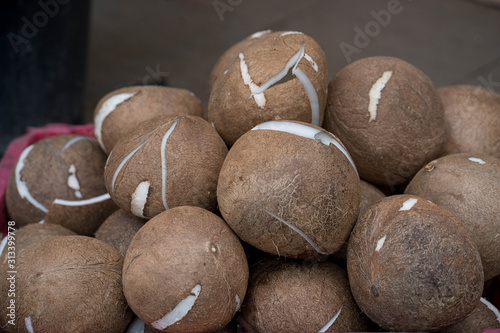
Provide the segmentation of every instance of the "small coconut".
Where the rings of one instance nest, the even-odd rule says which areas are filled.
[[[220,174],[217,194],[220,211],[224,219],[242,240],[265,252],[295,258],[314,258],[326,256],[338,250],[347,238],[358,216],[360,199],[360,187],[356,169],[347,151],[336,137],[320,128],[306,123],[283,121],[273,121],[258,125],[239,139],[231,149],[224,163]]]
[[[273,258],[264,261],[254,266],[251,272],[247,295],[237,319],[245,332],[357,332],[371,331],[368,319],[363,315],[352,297],[346,272],[336,265],[330,262],[298,262]]]
[[[442,328],[457,322],[472,312],[479,302],[483,288],[483,272],[480,255],[469,233],[448,210],[419,197],[406,195],[395,195],[381,200],[369,207],[356,224],[350,238],[348,250],[347,265],[351,290],[357,303],[365,314],[384,329],[398,331],[427,331]]]
[[[203,117],[203,109],[200,100],[189,90],[171,87],[155,86],[133,86],[119,89],[111,92],[104,96],[99,102],[94,112],[95,134],[101,148],[107,153],[109,153],[122,136],[134,129],[138,124],[146,120],[162,116],[167,116],[172,117],[180,115],[193,115]]]
[[[123,267],[123,290],[128,303],[134,312],[144,323],[164,332],[204,332],[220,329],[230,322],[245,296],[248,279],[248,266],[241,243],[224,221],[214,214],[199,207],[184,206],[170,209],[156,216],[146,223],[137,233],[128,248]]]
[[[226,143],[230,146],[243,134],[262,122],[274,120],[295,120],[312,123],[318,127],[322,124],[326,102],[328,72],[325,54],[319,44],[312,38],[302,33],[281,31],[261,34],[254,38],[250,37],[236,45],[220,62],[228,64],[225,66],[219,65],[214,69],[214,73],[218,73],[220,67],[225,68],[223,73],[218,74],[211,91],[208,109],[208,117]]]
[[[1,316],[0,323],[7,332],[110,332],[123,333],[132,315],[123,296],[121,281],[122,258],[118,251],[108,244],[99,240],[84,236],[54,236],[29,246],[17,257],[15,279],[15,318]],[[0,283],[3,295],[8,295],[11,273],[3,272]],[[6,309],[11,298],[1,297],[2,309]],[[14,319],[15,326],[5,321]]]
[[[496,307],[484,298],[480,298],[481,301],[475,309],[466,317],[457,323],[439,331],[441,333],[472,333],[476,332],[478,333],[483,332],[487,329],[500,329],[500,312]]]
[[[36,223],[43,220],[47,223],[59,224],[82,235],[92,235],[106,217],[117,209],[107,192],[103,179],[103,171],[106,160],[106,156],[99,147],[96,140],[90,137],[71,135],[64,135],[44,139],[26,148],[22,153],[10,177],[6,194],[6,205],[9,216],[21,227],[30,223]]]
[[[44,223],[42,224],[37,223],[35,224],[28,224],[13,232],[12,246],[8,246],[8,241],[9,235],[5,236],[0,245],[0,269],[8,264],[8,259],[14,259],[25,249],[31,245],[48,238],[56,236],[65,236],[76,235],[76,233],[60,225]]]
[[[351,63],[334,76],[329,85],[328,103],[325,113],[324,128],[339,137],[350,152],[362,178],[374,184],[389,185],[402,184],[410,180],[415,173],[428,162],[437,156],[446,138],[443,106],[431,80],[422,72],[412,65],[400,59],[388,57],[370,57]]]
[[[406,189],[405,193],[423,197],[449,210],[468,230],[481,254],[485,280],[488,280],[500,274],[500,159],[485,155],[464,153],[445,156],[429,163],[417,173]]]
[[[179,116],[174,118],[163,117],[141,123],[133,132],[118,142],[108,159],[104,175],[105,183],[113,200],[123,209],[141,218],[150,218],[169,208],[185,205],[199,206],[208,210],[214,210],[217,204],[216,197],[217,181],[222,164],[227,153],[227,147],[212,126],[202,118],[194,116]]]
[[[122,209],[121,208],[107,218],[95,233],[95,237],[110,244],[114,247],[124,256],[133,238],[137,232],[144,224],[147,220],[139,218]]]
[[[483,87],[466,85],[455,85],[451,86],[441,87],[437,89],[439,95],[443,103],[444,109],[445,120],[448,130],[448,134],[446,142],[440,155],[448,155],[456,153],[467,153],[491,155],[500,159],[500,95]]]

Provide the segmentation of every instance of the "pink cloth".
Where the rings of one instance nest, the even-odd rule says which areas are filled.
[[[60,135],[74,134],[86,136],[94,137],[94,128],[93,124],[79,125],[58,124],[51,124],[41,127],[29,127],[26,134],[12,141],[7,148],[0,162],[0,231],[4,235],[6,235],[7,225],[8,220],[5,203],[5,195],[8,181],[11,173],[16,164],[17,161],[23,150],[30,145],[44,138]]]

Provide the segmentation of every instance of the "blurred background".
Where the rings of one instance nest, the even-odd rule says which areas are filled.
[[[383,55],[398,57],[411,63],[427,74],[439,86],[462,83],[482,86],[500,93],[500,0],[444,0],[301,0],[108,0],[104,1],[74,0],[4,0],[0,6],[0,29],[2,36],[0,43],[0,154],[14,137],[21,135],[28,126],[41,126],[50,122],[83,123],[92,121],[92,114],[100,98],[112,90],[129,85],[159,84],[190,89],[208,106],[208,81],[211,69],[221,54],[233,44],[255,32],[268,29],[302,31],[317,40],[326,53],[330,78],[348,63],[364,57]]]

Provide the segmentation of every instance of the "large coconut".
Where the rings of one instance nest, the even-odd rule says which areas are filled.
[[[208,109],[208,118],[228,145],[232,145],[241,135],[262,122],[273,120],[298,120],[320,126],[323,120],[328,80],[328,72],[325,54],[315,40],[304,34],[296,32],[269,32],[248,38],[231,49],[221,62],[227,66],[218,65],[213,71],[218,74],[211,91]],[[218,71],[225,69],[222,74]]]
[[[283,121],[274,121],[261,124],[242,136],[231,149],[221,170],[217,192],[219,208],[224,219],[240,238],[263,251],[294,258],[312,258],[325,256],[338,250],[346,240],[358,216],[360,200],[360,186],[355,167],[348,153],[337,138],[320,128],[306,123]]]
[[[36,223],[43,220],[47,223],[59,224],[79,234],[92,235],[107,216],[117,209],[107,192],[103,178],[103,173],[106,157],[95,139],[89,137],[72,135],[64,135],[44,139],[26,148],[22,153],[10,177],[6,194],[6,206],[10,217],[20,227],[30,223]]]
[[[133,86],[119,89],[111,92],[104,96],[99,102],[94,112],[95,134],[98,141],[102,149],[108,154],[119,140],[119,139],[135,128],[140,123],[146,120],[162,116],[174,117],[180,115],[193,115],[203,117],[203,109],[200,100],[189,90],[171,87],[155,86]]]
[[[350,64],[337,73],[330,82],[327,108],[325,112],[324,128],[338,136],[350,152],[362,178],[374,184],[395,185],[407,182],[423,166],[437,156],[446,138],[444,115],[442,104],[431,80],[422,72],[412,65],[400,59],[388,57],[372,57],[359,60]]]
[[[199,117],[193,116],[179,116],[174,118],[163,117],[141,123],[133,132],[118,142],[108,159],[104,175],[106,185],[114,201],[123,209],[141,218],[150,218],[169,208],[185,205],[197,206],[213,211],[217,206],[216,197],[217,181],[222,164],[227,153],[227,148],[222,140],[213,127],[206,121]]]
[[[399,331],[427,331],[444,327],[457,322],[473,311],[479,302],[483,288],[483,270],[479,253],[469,233],[449,211],[420,197],[405,195],[396,195],[380,200],[371,206],[356,224],[350,238],[348,250],[347,263],[350,285],[356,302],[368,317],[385,329]]]
[[[170,209],[154,217],[143,226],[135,236],[127,251],[123,268],[123,288],[128,303],[134,312],[144,323],[164,332],[206,332],[220,329],[230,322],[245,296],[248,279],[248,266],[243,249],[238,239],[224,221],[212,213],[198,207],[184,206]]]
[[[485,155],[464,153],[451,155],[440,158],[428,164],[417,173],[406,189],[404,193],[420,196],[448,209],[468,230],[481,254],[485,280],[488,280],[500,274],[500,159]]]
[[[447,140],[440,155],[447,155],[457,153],[467,153],[491,155],[500,158],[500,95],[485,88],[477,86],[461,85],[441,87],[437,89],[443,103],[444,109],[445,120],[448,130]]]
[[[122,290],[121,280],[122,258],[118,251],[108,244],[99,240],[84,236],[55,236],[33,244],[22,252],[17,259],[15,272],[2,272],[1,289],[3,295],[7,295],[12,286],[7,277],[15,277],[15,318],[8,316],[1,316],[0,323],[7,332],[110,332],[122,333],[130,320],[132,314],[127,305]],[[7,308],[13,298],[1,297],[2,309]],[[8,322],[12,319],[15,326]]]

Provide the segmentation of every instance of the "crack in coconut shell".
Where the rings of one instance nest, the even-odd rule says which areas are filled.
[[[26,328],[29,333],[34,333],[33,326],[32,328],[31,316],[29,316],[25,318],[25,322]]]
[[[115,182],[118,175],[125,164],[141,147],[145,145],[150,138],[152,136],[149,136],[145,141],[129,153],[122,161],[117,168],[113,176],[112,182],[111,185],[111,193],[113,193],[114,192]]]
[[[270,215],[284,224],[297,233],[313,247],[315,251],[319,253],[325,255],[327,255],[330,254],[320,250],[318,246],[301,230],[295,226],[291,224],[282,218],[274,214],[263,208],[260,208]]]
[[[25,181],[21,180],[21,172],[24,167],[24,162],[30,152],[35,146],[31,145],[25,149],[20,156],[15,168],[15,176],[16,188],[19,195],[22,199],[26,199],[29,203],[41,211],[47,214],[48,209],[35,199],[28,190],[27,185]]]
[[[482,297],[481,296],[480,300],[482,303],[486,305],[489,310],[493,312],[496,317],[497,320],[500,324],[500,312],[493,304],[489,302],[485,299]]]
[[[166,151],[166,147],[167,141],[169,137],[174,130],[178,122],[178,120],[176,120],[166,132],[163,138],[162,137],[161,148],[161,152],[162,174],[162,200],[164,208],[167,210],[169,209],[166,199],[167,177]]]
[[[99,110],[95,118],[95,136],[99,144],[104,151],[107,152],[102,139],[102,125],[105,119],[116,109],[118,105],[128,100],[139,92],[135,92],[133,93],[123,93],[111,96],[105,101]]]
[[[163,317],[153,322],[151,326],[159,330],[163,330],[169,326],[183,319],[187,315],[194,305],[201,291],[201,285],[197,284],[191,291],[189,295],[177,304],[174,309]]]
[[[313,84],[308,77],[298,66],[301,59],[304,58],[308,61],[316,72],[318,71],[318,67],[315,61],[310,56],[305,53],[305,42],[303,42],[300,48],[288,61],[283,69],[273,76],[260,86],[257,85],[250,76],[248,71],[248,67],[245,62],[243,53],[239,53],[240,61],[240,67],[244,83],[250,87],[251,95],[246,99],[248,100],[253,97],[260,108],[264,108],[266,102],[264,92],[268,89],[274,86],[285,82],[291,80],[293,76],[297,77],[303,86],[310,102],[312,116],[311,123],[319,127],[320,118],[319,98]]]
[[[322,332],[326,332],[333,324],[336,321],[340,314],[342,310],[343,306],[343,304],[342,304],[339,310],[329,322],[323,327],[318,331],[318,333]]]
[[[359,175],[356,167],[350,155],[340,142],[324,131],[313,127],[297,123],[285,121],[271,121],[262,123],[251,129],[254,130],[272,130],[284,132],[311,139],[319,141],[326,146],[332,144],[342,152],[346,157],[349,161],[351,165],[354,169],[359,179]]]

